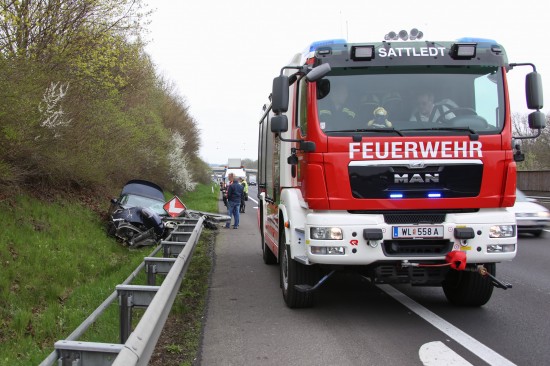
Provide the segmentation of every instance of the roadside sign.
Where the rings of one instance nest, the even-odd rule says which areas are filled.
[[[171,200],[166,202],[163,207],[168,214],[168,215],[172,217],[176,217],[180,215],[180,213],[187,209],[186,208],[186,207],[182,201],[176,196],[174,196]]]

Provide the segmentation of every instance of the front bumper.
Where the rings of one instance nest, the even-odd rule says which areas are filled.
[[[517,235],[504,238],[491,238],[489,234],[492,225],[516,225],[515,216],[504,210],[483,209],[474,213],[447,213],[443,222],[434,224],[444,230],[440,238],[409,238],[405,239],[395,238],[392,232],[395,225],[385,223],[383,214],[351,214],[339,211],[314,212],[307,215],[305,227],[292,233],[299,237],[298,242],[305,243],[305,254],[309,263],[345,265],[367,265],[378,262],[418,261],[443,262],[447,253],[454,250],[466,251],[468,263],[488,263],[512,260],[517,254]],[[342,232],[342,240],[324,240],[312,239],[310,235],[310,227],[339,227]],[[459,239],[455,237],[455,228],[471,228],[475,236],[470,239]],[[376,229],[382,232],[382,240],[368,240],[363,237],[364,229]],[[399,224],[399,226],[408,225],[412,227],[427,225]],[[507,251],[499,251],[504,247]],[[321,250],[324,246],[328,250]]]

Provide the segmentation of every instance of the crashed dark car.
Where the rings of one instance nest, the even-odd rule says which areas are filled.
[[[111,204],[109,211],[108,233],[131,247],[136,247],[154,245],[165,236],[166,229],[165,224],[161,218],[168,216],[163,207],[165,203],[164,193],[161,187],[154,183],[143,180],[129,180],[123,188],[118,198],[111,199]]]

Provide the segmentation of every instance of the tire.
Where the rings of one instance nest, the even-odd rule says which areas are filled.
[[[473,307],[477,307],[485,305],[491,297],[493,292],[493,286],[488,276],[483,277],[478,272],[473,272],[450,270],[442,284],[443,290],[449,302],[455,305]],[[494,276],[496,267],[494,263],[485,264],[485,268]]]
[[[280,279],[284,301],[289,308],[305,308],[313,306],[314,302],[314,292],[300,292],[295,289],[295,285],[305,284],[314,285],[315,283],[315,278],[313,269],[298,262],[292,259],[291,256],[290,246],[285,244],[284,231],[281,231],[281,235],[280,248],[282,256],[280,254]]]
[[[537,230],[532,232],[533,236],[537,238],[541,236],[543,232],[543,230]]]

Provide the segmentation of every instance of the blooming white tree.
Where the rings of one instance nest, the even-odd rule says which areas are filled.
[[[190,165],[188,154],[184,152],[186,141],[184,137],[177,131],[172,134],[172,148],[168,154],[168,158],[170,165],[170,177],[175,184],[187,191],[193,191],[197,183],[193,181],[193,176],[191,171],[189,168],[189,163]]]
[[[39,112],[43,115],[44,119],[40,124],[40,126],[55,131],[55,137],[59,137],[58,128],[61,127],[68,126],[72,120],[66,118],[66,116],[61,105],[62,101],[66,95],[69,87],[69,83],[61,84],[60,82],[54,83],[52,82],[48,88],[47,87],[43,95],[42,101],[38,106]]]

